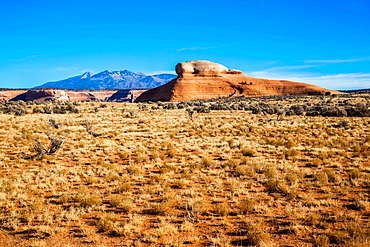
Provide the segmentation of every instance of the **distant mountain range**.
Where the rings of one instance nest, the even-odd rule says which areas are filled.
[[[346,93],[357,93],[366,92],[370,92],[370,88],[366,89],[358,89],[342,90],[338,90],[338,91]]]
[[[91,72],[85,72],[84,74],[77,76],[58,81],[44,83],[44,84],[34,87],[35,88],[46,88],[69,89],[87,89],[91,90],[110,89],[148,89],[157,87],[162,85],[168,82],[177,77],[176,75],[172,74],[167,74],[147,75],[143,73],[135,73],[127,70],[113,71],[107,70],[96,74],[94,74]]]

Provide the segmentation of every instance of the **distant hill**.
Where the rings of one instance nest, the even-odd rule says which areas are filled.
[[[368,89],[360,89],[344,90],[338,90],[338,91],[346,93],[363,93],[370,92],[370,88]]]
[[[86,89],[91,90],[114,89],[148,89],[157,87],[162,85],[177,77],[175,76],[177,75],[169,74],[147,75],[142,73],[135,73],[128,70],[112,71],[107,70],[96,74],[94,74],[91,72],[85,72],[84,74],[77,76],[58,81],[44,83],[44,84],[34,87],[35,88],[45,88],[68,89]]]

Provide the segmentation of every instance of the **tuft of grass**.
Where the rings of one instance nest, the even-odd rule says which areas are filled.
[[[313,242],[315,247],[328,247],[330,246],[329,237],[325,235],[317,235],[313,237]]]
[[[250,244],[260,246],[270,246],[272,245],[270,237],[270,235],[264,231],[262,225],[258,223],[250,223],[247,227],[247,232],[246,236]]]
[[[203,199],[197,199],[190,201],[188,204],[190,211],[193,216],[198,216],[207,214],[210,208],[210,203],[207,201]]]
[[[247,214],[252,213],[254,212],[257,204],[256,200],[253,198],[245,198],[238,203],[238,207],[243,214]]]
[[[215,163],[211,158],[207,157],[203,157],[200,164],[201,164],[201,167],[209,168],[213,168],[215,164]]]
[[[172,210],[173,206],[173,200],[163,200],[162,202],[156,203],[152,203],[151,213],[154,214],[165,215],[169,213]]]
[[[252,157],[256,156],[257,152],[254,150],[250,148],[244,148],[241,150],[243,155],[245,156]]]
[[[264,185],[269,193],[285,193],[285,194],[289,193],[289,188],[285,183],[283,180],[277,179],[270,179],[266,181]]]
[[[101,204],[102,202],[101,196],[97,194],[89,194],[85,195],[80,195],[77,197],[77,201],[80,205],[82,207],[87,208],[97,206]]]
[[[97,220],[96,224],[99,230],[99,231],[106,232],[112,232],[114,229],[115,228],[116,216],[115,216],[112,214],[107,214],[103,216],[98,220]]]
[[[223,216],[227,216],[231,212],[231,208],[225,203],[219,203],[215,205],[215,211],[216,215]]]

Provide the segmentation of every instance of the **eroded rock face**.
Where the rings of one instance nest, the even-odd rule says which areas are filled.
[[[25,94],[27,90],[3,90],[1,91],[0,92],[0,101],[8,101],[14,99],[24,100],[25,96]]]
[[[200,61],[192,61],[180,63],[177,64],[175,69],[179,77],[182,77],[188,75],[198,75],[202,76],[213,75],[220,75],[228,72],[228,69],[224,66],[223,65],[208,61],[202,60],[198,60]]]
[[[4,90],[0,91],[0,101],[14,101],[18,100],[29,101],[79,101],[94,100],[105,101],[128,102],[132,102],[142,93],[147,90],[130,90],[126,89],[122,90],[70,90],[48,89],[32,89],[30,90]]]
[[[193,100],[210,99],[230,97],[247,96],[261,96],[284,95],[302,95],[313,94],[338,93],[340,92],[328,90],[317,86],[308,84],[281,80],[271,80],[255,78],[245,75],[241,71],[235,70],[228,70],[225,66],[215,63],[207,61],[192,61],[177,64],[176,67],[177,78],[159,87],[146,91],[137,98],[136,102],[155,101],[178,101]]]
[[[61,90],[28,90],[26,93],[25,101],[40,101],[44,100],[49,101],[68,101],[71,99],[70,98],[65,91]]]

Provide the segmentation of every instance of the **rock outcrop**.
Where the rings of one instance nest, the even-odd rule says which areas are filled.
[[[219,76],[222,74],[226,74],[229,70],[224,66],[223,65],[208,61],[189,61],[191,62],[178,63],[176,66],[175,70],[179,77],[181,77],[185,75],[194,75],[213,76]]]
[[[155,101],[176,101],[195,100],[245,96],[261,96],[284,95],[303,95],[314,94],[337,93],[340,92],[328,90],[317,86],[308,84],[282,80],[272,80],[255,78],[245,75],[241,71],[235,70],[228,70],[225,66],[215,63],[207,61],[191,61],[177,64],[176,67],[177,78],[159,87],[151,89],[143,93],[137,98],[136,102]]]
[[[16,89],[12,90],[2,89],[0,92],[0,101],[9,101],[13,99],[16,100],[24,100],[25,94],[27,91],[28,90]]]
[[[24,102],[25,101],[68,101],[71,99],[70,98],[66,92],[62,90],[28,90],[26,93]]]
[[[146,91],[146,90],[84,90],[71,90],[49,89],[32,89],[28,90],[0,90],[0,101],[15,101],[19,100],[28,101],[82,101],[93,100],[104,101],[127,102],[132,102],[142,93]]]

